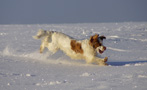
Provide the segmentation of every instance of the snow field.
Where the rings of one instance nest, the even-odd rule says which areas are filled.
[[[134,23],[136,22],[127,22],[125,23],[103,23],[67,24],[31,25],[0,25],[0,85],[0,90],[146,90],[147,88],[146,83],[147,85],[147,26],[147,22]],[[34,40],[31,36],[35,35],[40,28],[47,30],[59,31],[71,36],[77,39],[83,39],[88,38],[92,35],[96,33],[101,35],[105,35],[107,39],[104,41],[104,45],[107,46],[107,50],[101,55],[98,56],[103,57],[108,56],[108,62],[109,66],[105,67],[101,67],[97,65],[92,65],[94,64],[87,65],[84,60],[73,60],[60,51],[53,55],[53,54],[46,49],[41,55],[39,52],[40,40]]]

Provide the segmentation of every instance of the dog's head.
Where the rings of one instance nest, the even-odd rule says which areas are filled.
[[[98,34],[94,34],[96,35],[91,36],[89,42],[90,46],[94,47],[92,48],[94,49],[101,54],[106,50],[106,48],[103,44],[103,39],[107,39],[106,38],[105,36],[99,36]]]

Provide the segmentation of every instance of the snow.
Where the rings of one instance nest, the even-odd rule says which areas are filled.
[[[147,90],[147,29],[147,22],[127,22],[123,23],[100,23],[66,24],[52,24],[16,25],[0,25],[0,90]],[[38,29],[52,30],[62,32],[73,37],[77,39],[85,39],[96,33],[101,35],[105,35],[107,39],[104,41],[104,45],[107,46],[107,50],[101,55],[98,56],[103,57],[108,56],[108,62],[109,66],[100,66],[92,64],[87,64],[82,60],[72,60],[61,51],[60,51],[55,54],[53,54],[46,49],[43,54],[39,53],[40,40],[35,40],[31,37],[37,33]]]

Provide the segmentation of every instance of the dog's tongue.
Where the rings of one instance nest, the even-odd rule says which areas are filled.
[[[102,54],[104,52],[100,50],[99,49],[99,53]]]

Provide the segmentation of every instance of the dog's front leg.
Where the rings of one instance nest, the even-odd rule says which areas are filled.
[[[90,58],[90,54],[89,57],[86,57],[86,63],[89,64],[94,63],[94,57],[91,56]]]
[[[109,64],[106,63],[108,59],[108,57],[106,57],[103,59],[96,57],[95,56],[94,62],[99,65],[101,66],[105,66]]]

